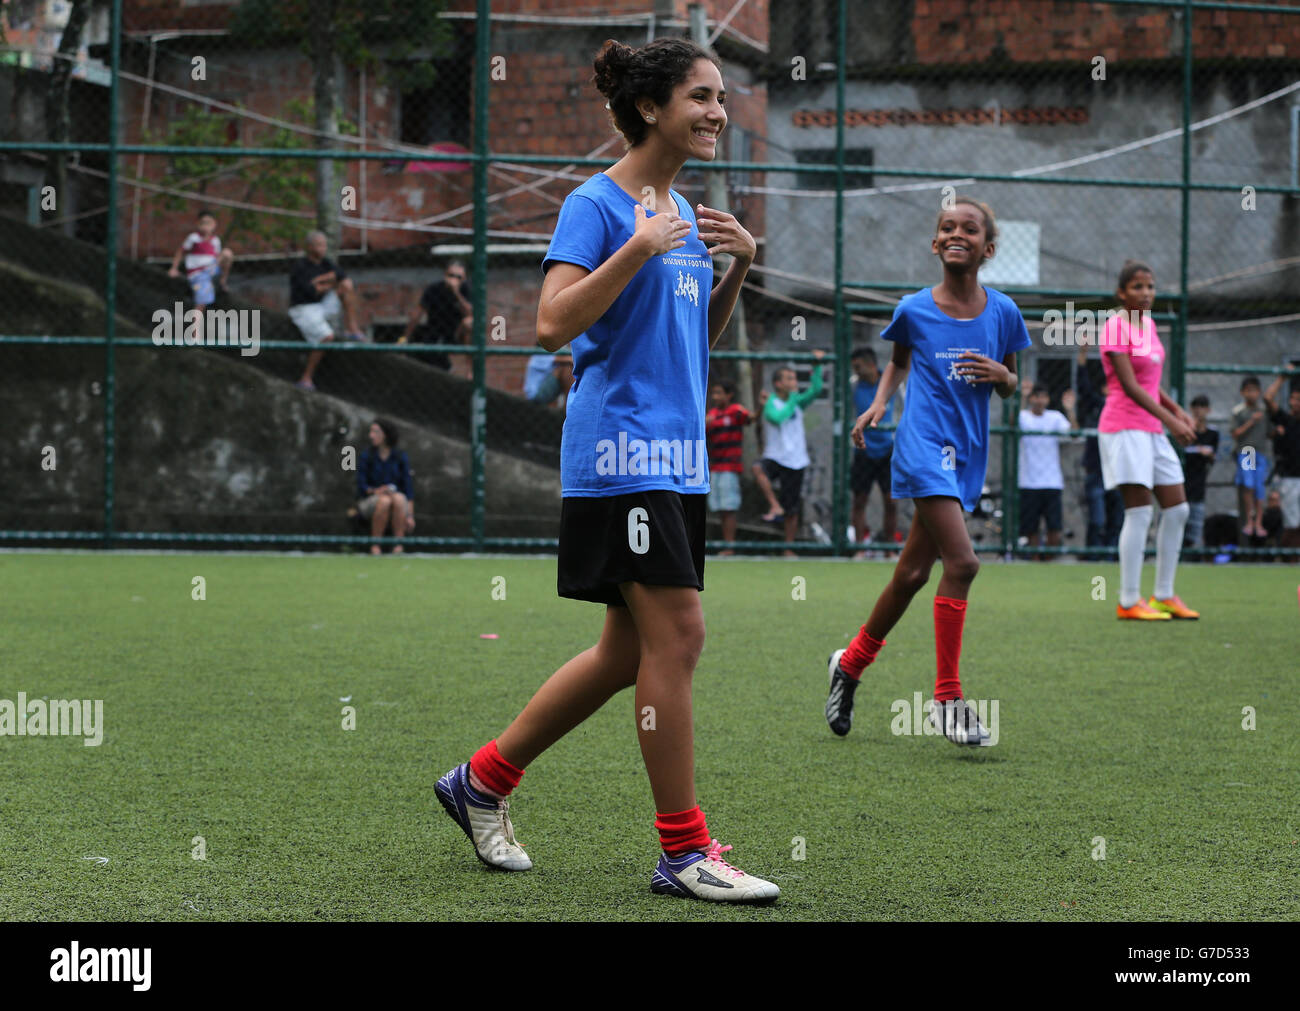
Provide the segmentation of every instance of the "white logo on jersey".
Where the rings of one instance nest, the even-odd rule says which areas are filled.
[[[949,371],[946,378],[951,381],[963,380],[969,384],[974,383],[974,377],[970,375],[964,374],[958,371],[959,367],[959,363],[956,359],[950,362]]]
[[[697,279],[692,275],[679,270],[677,276],[677,284],[674,295],[688,297],[694,305],[699,306],[699,284]]]

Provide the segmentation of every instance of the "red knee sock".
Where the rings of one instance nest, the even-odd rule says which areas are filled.
[[[497,748],[496,740],[494,739],[477,751],[472,757],[469,764],[472,772],[487,789],[503,798],[508,796],[519,783],[525,771],[514,766],[503,757]]]
[[[937,671],[934,698],[940,702],[961,697],[962,693],[959,677],[959,664],[963,626],[968,601],[939,596],[934,598],[934,615]]]
[[[655,827],[659,832],[662,850],[670,856],[679,856],[687,852],[708,850],[710,839],[705,816],[698,805],[689,810],[671,814],[657,813]]]
[[[867,632],[864,624],[839,660],[839,668],[846,676],[859,681],[864,668],[872,663],[879,651],[886,644],[884,639],[876,639]]]

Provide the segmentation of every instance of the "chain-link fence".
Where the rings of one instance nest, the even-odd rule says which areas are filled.
[[[886,518],[878,484],[863,501],[848,430],[861,407],[851,352],[867,347],[883,368],[892,346],[878,338],[900,296],[940,281],[930,244],[943,200],[965,193],[992,204],[1001,236],[980,280],[1017,300],[1035,342],[1020,358],[1021,385],[1046,385],[1054,408],[1085,379],[1102,386],[1095,336],[1126,258],[1150,263],[1157,285],[1155,317],[1168,353],[1164,382],[1180,404],[1205,393],[1221,444],[1205,490],[1207,533],[1238,512],[1232,415],[1242,374],[1289,376],[1300,356],[1297,297],[1300,130],[1300,6],[1225,3],[883,2],[586,4],[397,2],[17,2],[5,4],[0,102],[0,385],[16,432],[3,457],[16,482],[1,508],[0,537],[9,543],[367,545],[403,536],[416,547],[552,550],[559,524],[559,442],[572,364],[535,346],[540,264],[565,195],[624,152],[590,79],[592,57],[604,41],[686,36],[713,47],[722,65],[729,121],[714,163],[688,162],[674,186],[688,201],[732,211],[757,239],[759,254],[711,366],[756,413],[787,365],[806,389],[821,351],[826,387],[803,411],[809,455],[797,548],[830,553],[889,550],[911,522],[909,502]],[[1040,550],[1019,536],[1019,399],[995,405],[986,492],[969,524],[978,547],[1003,554],[1115,549],[1090,535],[1085,442],[1097,419],[1080,416],[1062,446],[1063,544]],[[763,425],[746,428],[737,549],[775,551],[786,537],[753,467],[763,453]],[[366,485],[366,451],[395,431],[409,461],[408,512],[376,505]],[[1238,552],[1298,552],[1246,537]],[[1261,445],[1258,466],[1275,470],[1278,454]]]

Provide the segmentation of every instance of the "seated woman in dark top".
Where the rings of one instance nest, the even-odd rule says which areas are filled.
[[[371,521],[371,535],[376,538],[384,536],[385,527],[391,527],[391,535],[399,539],[415,528],[412,475],[407,454],[395,448],[400,435],[391,421],[377,418],[369,427],[370,446],[361,456],[357,470],[357,508],[360,515]],[[373,544],[370,549],[372,556],[383,553],[380,544]],[[402,553],[403,549],[400,543],[393,548],[393,554]]]

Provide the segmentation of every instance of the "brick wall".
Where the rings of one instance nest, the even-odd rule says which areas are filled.
[[[1002,54],[1012,61],[1087,61],[1100,54],[1108,60],[1165,58],[1182,54],[1181,12],[1171,9],[1151,9],[1046,0],[916,0],[911,29],[918,63],[978,63]],[[1275,58],[1300,51],[1300,15],[1260,14],[1219,10],[1195,13],[1193,28],[1193,50],[1196,58],[1234,57],[1243,59]]]

